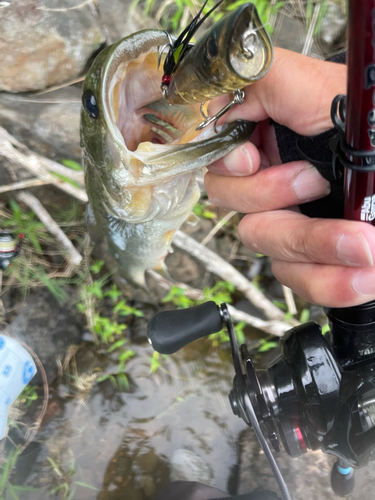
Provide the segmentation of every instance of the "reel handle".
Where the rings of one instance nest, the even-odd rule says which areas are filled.
[[[223,327],[223,318],[219,307],[212,300],[199,305],[186,309],[163,311],[156,314],[151,320],[148,325],[147,333],[149,341],[154,350],[162,354],[172,354],[193,341],[208,335],[219,332]]]

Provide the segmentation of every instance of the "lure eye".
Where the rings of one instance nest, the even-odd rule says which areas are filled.
[[[96,119],[99,115],[99,111],[96,100],[93,93],[90,91],[85,91],[82,97],[83,106],[90,117]]]
[[[215,59],[218,55],[218,46],[217,41],[214,37],[210,37],[207,39],[206,46],[206,50],[207,54],[210,59]]]

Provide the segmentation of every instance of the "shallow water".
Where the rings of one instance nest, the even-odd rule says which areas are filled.
[[[176,450],[187,449],[197,454],[211,470],[211,484],[226,491],[233,489],[238,458],[237,442],[239,433],[247,426],[232,413],[228,398],[234,373],[229,346],[225,344],[214,349],[209,340],[203,339],[162,360],[162,367],[154,374],[150,373],[150,358],[153,352],[151,346],[145,344],[132,346],[137,354],[127,363],[130,385],[129,391],[122,392],[112,386],[111,382],[96,383],[86,399],[56,397],[54,414],[36,436],[39,446],[30,447],[19,462],[17,475],[25,485],[36,487],[38,492],[19,492],[20,499],[62,498],[87,499],[113,500],[118,499],[141,500],[152,499],[170,480],[170,460]],[[76,355],[79,372],[86,370],[92,372],[97,367],[108,364],[105,358],[97,355],[93,345],[88,344]],[[47,457],[51,458],[58,466],[62,477],[56,473]],[[47,493],[64,483],[68,484],[51,496]],[[89,489],[74,482],[84,482],[98,490]]]

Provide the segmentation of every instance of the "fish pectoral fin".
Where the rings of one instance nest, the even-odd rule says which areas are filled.
[[[192,212],[188,217],[185,222],[185,224],[186,224],[193,227],[197,225],[200,219],[199,218],[199,217]]]
[[[154,271],[162,277],[168,280],[173,283],[175,283],[175,281],[171,276],[167,267],[163,261],[161,264],[154,268],[153,267],[153,271]]]

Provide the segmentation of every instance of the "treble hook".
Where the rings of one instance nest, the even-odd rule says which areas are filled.
[[[220,118],[226,113],[236,104],[241,104],[244,102],[245,94],[244,90],[238,89],[233,92],[233,100],[229,103],[213,116],[209,117],[204,113],[204,109],[205,101],[201,103],[200,112],[204,119],[204,121],[199,124],[195,130],[199,131],[208,126],[214,122],[214,131],[218,134],[217,127],[217,123]]]
[[[158,68],[159,70],[162,54],[167,47],[168,47],[172,48],[173,44],[173,38],[171,34],[166,31],[164,31],[168,39],[168,43],[167,43],[160,48],[159,51],[158,64]]]

